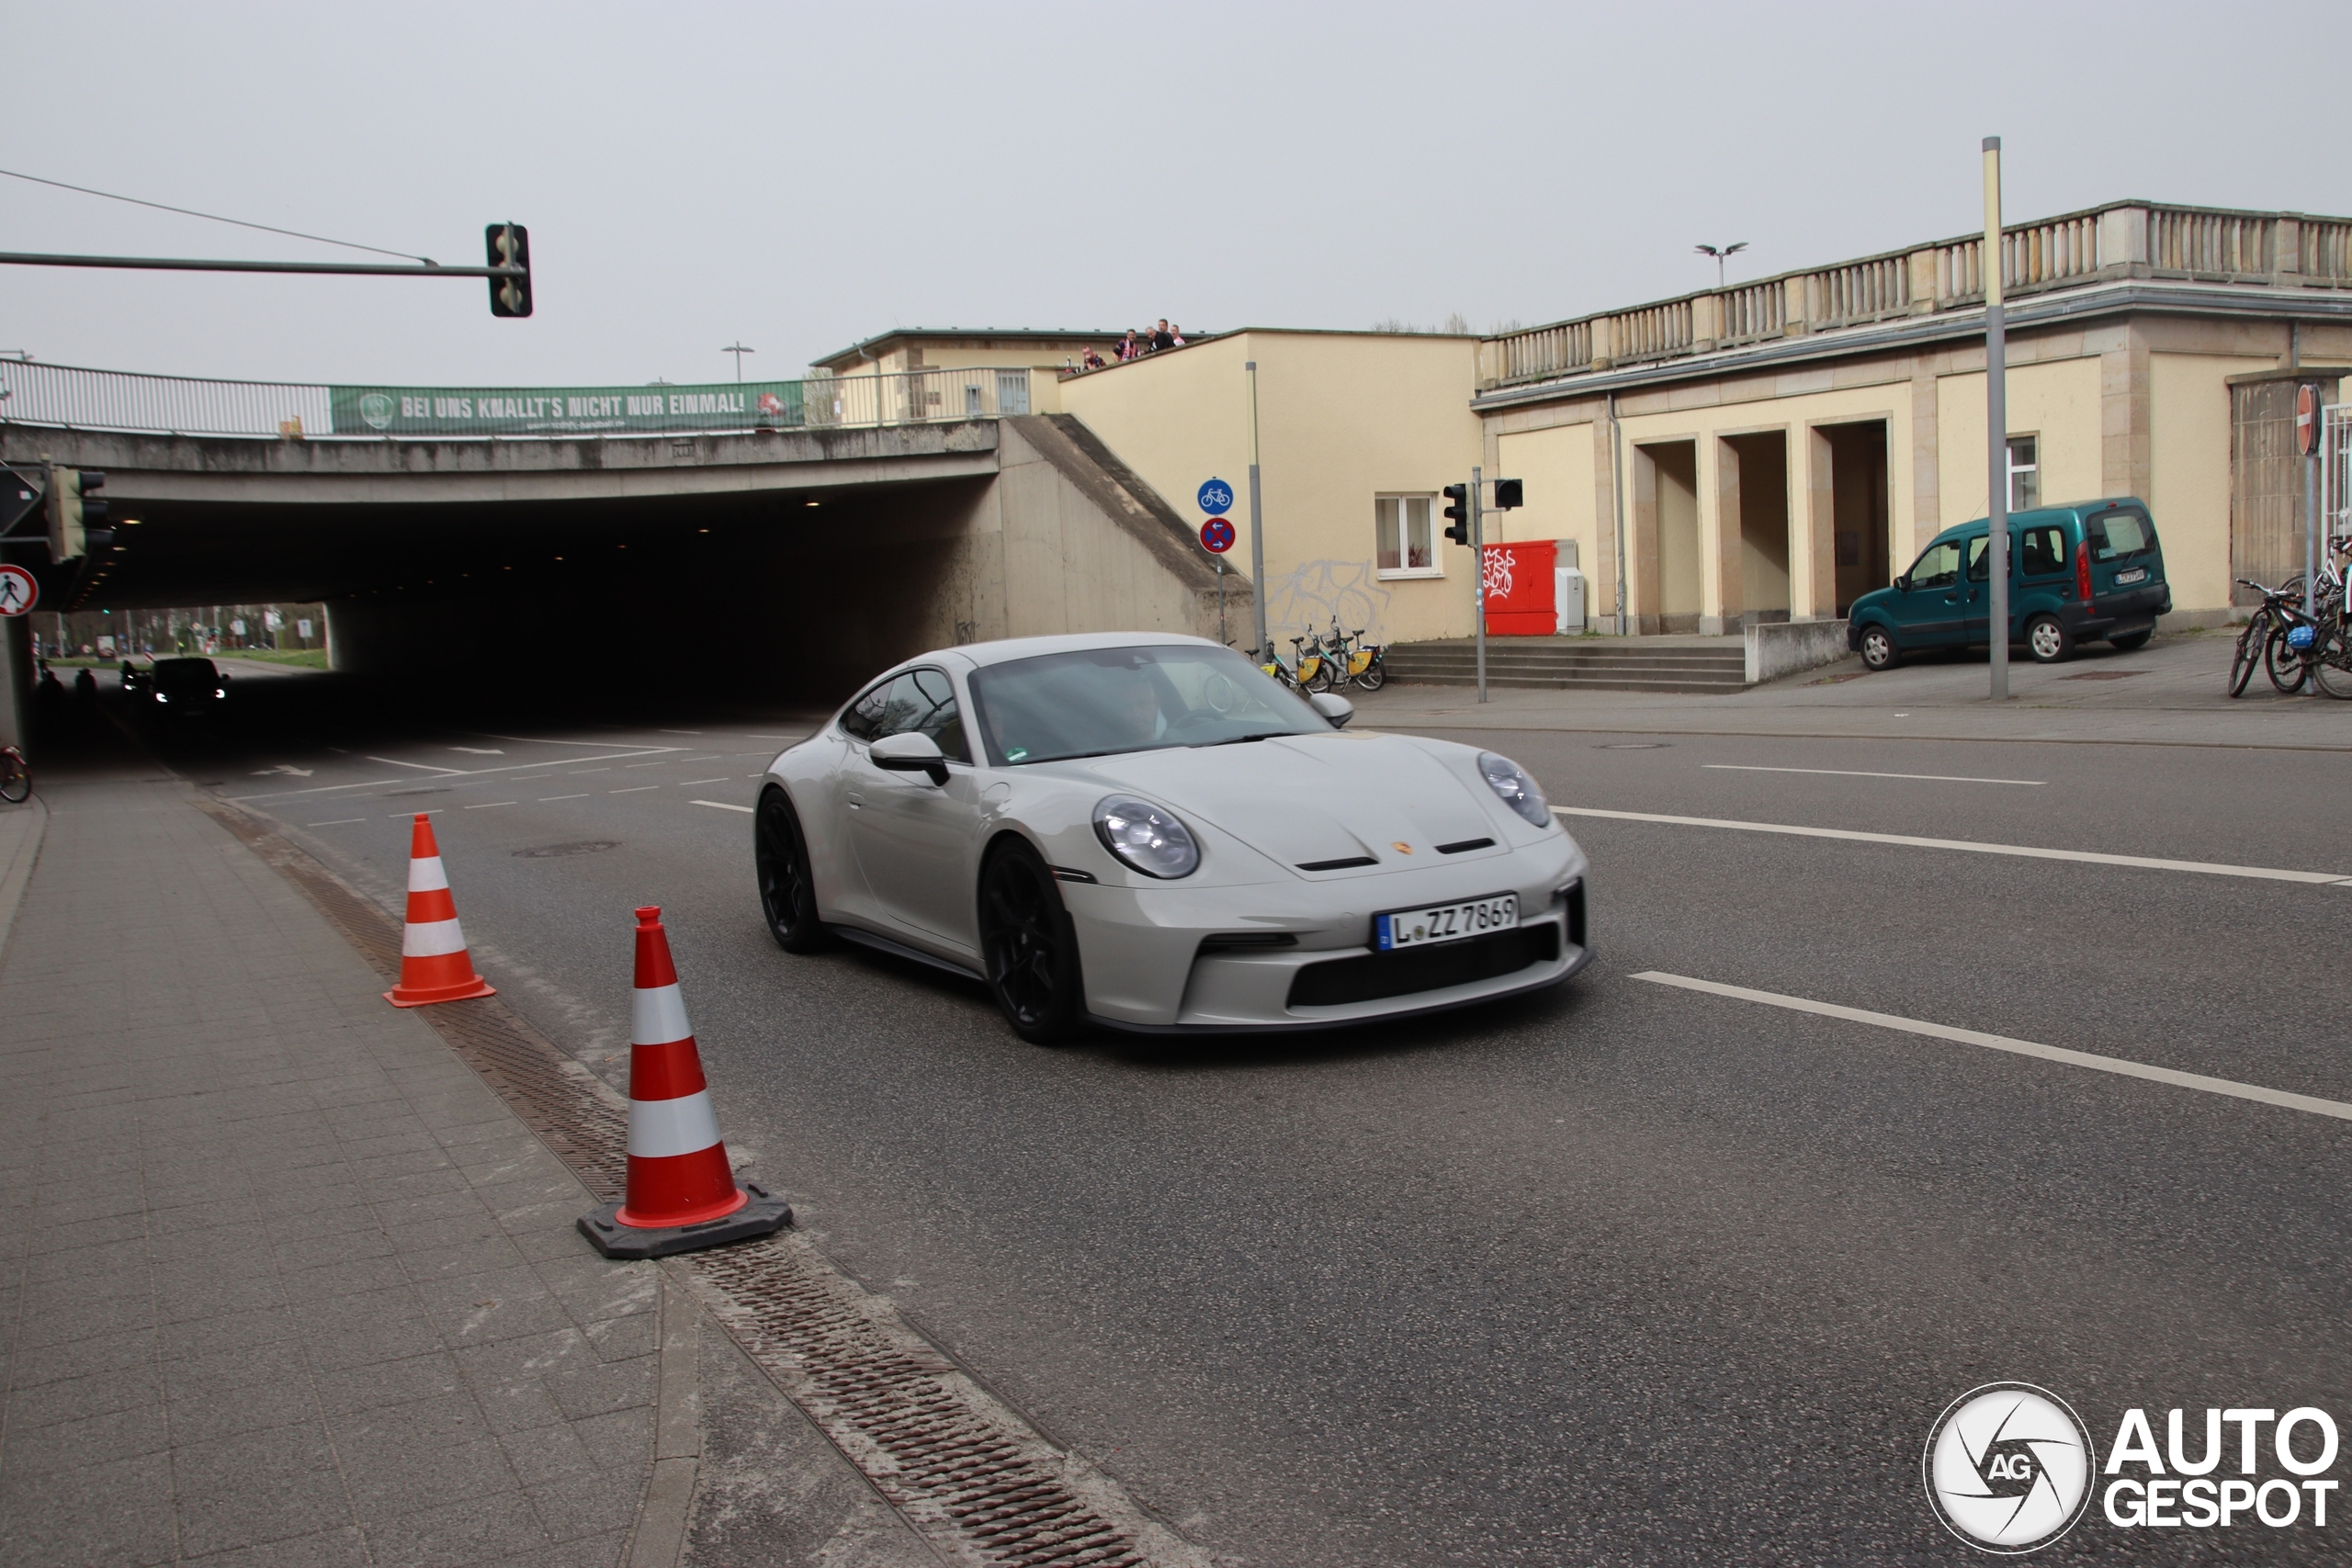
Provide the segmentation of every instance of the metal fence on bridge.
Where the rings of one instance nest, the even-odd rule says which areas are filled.
[[[106,371],[27,361],[0,361],[0,423],[107,432],[263,438],[343,439],[563,439],[606,435],[699,434],[946,423],[1030,412],[1033,371],[1026,367],[930,368],[786,381],[553,388],[412,387],[254,382]]]

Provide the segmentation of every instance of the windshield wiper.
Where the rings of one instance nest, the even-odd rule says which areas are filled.
[[[1269,739],[1283,737],[1290,733],[1285,730],[1238,736],[1213,742],[1199,743],[1202,748],[1260,741]]]

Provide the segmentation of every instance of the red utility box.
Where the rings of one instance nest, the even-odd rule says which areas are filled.
[[[1555,569],[1557,551],[1555,540],[1537,540],[1506,544],[1487,544],[1483,547],[1487,629],[1491,636],[1554,636],[1557,630]]]

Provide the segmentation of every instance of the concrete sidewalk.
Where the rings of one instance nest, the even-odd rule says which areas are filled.
[[[11,1564],[340,1565],[805,1563],[906,1568],[938,1560],[695,1302],[678,1266],[600,1259],[572,1228],[594,1197],[419,1013],[388,1006],[381,976],[288,880],[203,810],[187,784],[135,763],[79,782],[44,782],[47,811],[0,808],[0,900],[23,882],[13,929],[0,928],[0,1560]]]

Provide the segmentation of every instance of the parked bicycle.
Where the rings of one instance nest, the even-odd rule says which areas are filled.
[[[15,744],[0,745],[0,800],[12,804],[22,803],[29,797],[32,786],[29,765],[21,750]]]

